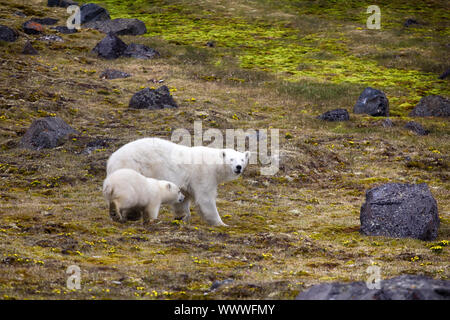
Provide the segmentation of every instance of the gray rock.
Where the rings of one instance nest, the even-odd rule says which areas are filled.
[[[128,46],[120,39],[120,38],[113,34],[109,34],[104,38],[96,45],[92,51],[97,54],[101,57],[107,59],[115,59],[123,55]]]
[[[364,89],[364,90],[359,97],[357,102],[354,108],[354,113],[361,114],[368,114],[372,116],[382,116],[389,117],[389,102],[386,96],[382,91],[368,87]]]
[[[78,32],[76,28],[70,29],[66,26],[58,26],[51,28],[53,29],[60,33],[65,34],[71,34],[76,33]]]
[[[33,55],[38,55],[38,51],[33,47],[30,41],[27,41],[22,51],[22,54]]]
[[[14,42],[18,39],[19,35],[17,31],[4,25],[0,25],[0,40],[10,42]]]
[[[448,69],[442,73],[438,78],[439,79],[443,79],[447,78],[450,74],[450,69]]]
[[[360,212],[360,232],[365,235],[374,236],[384,236],[400,238],[408,237],[423,240],[433,240],[437,238],[440,222],[438,212],[437,204],[426,183],[418,184],[409,184],[389,183],[371,189],[366,192],[366,201],[362,206]]]
[[[223,286],[229,284],[233,283],[235,281],[232,279],[226,279],[224,280],[215,280],[212,284],[209,290],[212,291],[214,291]]]
[[[59,117],[46,117],[35,120],[22,138],[20,144],[23,147],[36,150],[40,150],[46,148],[54,148],[65,143],[70,134],[78,134],[78,132],[71,127]]]
[[[81,24],[84,24],[89,22],[98,21],[110,20],[111,19],[109,14],[107,10],[104,8],[96,4],[92,3],[88,3],[81,6],[80,8],[81,20]]]
[[[126,49],[123,54],[125,57],[129,57],[141,59],[151,59],[160,56],[159,52],[153,49],[141,44],[137,44],[131,43],[133,44],[128,45]]]
[[[414,121],[410,121],[405,124],[405,128],[411,131],[412,131],[418,135],[424,136],[429,134],[429,131],[423,128],[423,127],[421,124]]]
[[[422,98],[419,102],[409,114],[409,116],[416,117],[426,117],[430,116],[441,117],[450,117],[450,100],[441,96],[437,95],[430,95]]]
[[[380,289],[369,289],[365,282],[337,283],[325,283],[313,286],[299,294],[295,300],[450,300],[450,281],[446,280],[436,280],[428,277],[417,275],[403,275],[386,280],[380,280]]]
[[[125,72],[113,69],[106,69],[100,76],[100,78],[105,79],[111,79],[126,78],[131,76],[131,75]]]
[[[347,110],[343,109],[334,109],[336,110],[331,110],[326,112],[319,116],[318,115],[318,119],[324,120],[327,121],[348,121],[349,119],[349,115]]]
[[[78,5],[78,3],[70,0],[48,0],[47,5],[49,7],[59,7],[66,8],[70,6],[71,5]]]
[[[32,21],[38,23],[42,25],[54,25],[59,21],[58,19],[50,18],[33,18],[29,21]]]
[[[147,31],[145,23],[137,19],[118,18],[118,19],[99,21],[95,21],[89,22],[84,24],[83,27],[95,29],[100,31],[104,33],[113,33],[117,35],[141,35],[146,33]]]
[[[37,39],[41,41],[54,42],[63,42],[63,40],[60,36],[54,35],[44,35],[40,37]]]
[[[394,123],[388,118],[387,118],[383,120],[381,124],[382,124],[383,127],[388,128],[393,127],[394,125]]]
[[[411,26],[412,25],[420,25],[420,24],[417,20],[410,18],[409,18],[404,22],[404,26],[407,27]]]
[[[134,94],[129,103],[129,108],[138,109],[147,109],[154,110],[166,108],[176,108],[178,107],[170,93],[170,92],[167,86],[162,86],[161,88],[155,89],[146,88]]]

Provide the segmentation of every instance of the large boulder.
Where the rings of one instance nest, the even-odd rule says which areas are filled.
[[[324,120],[327,121],[345,121],[349,120],[349,115],[347,110],[345,109],[334,109],[336,110],[331,110],[326,112],[319,116],[318,115],[318,119]]]
[[[109,34],[104,38],[96,45],[92,51],[97,54],[101,57],[107,59],[114,59],[122,56],[127,48],[127,45],[118,37],[114,34]]]
[[[137,44],[131,43],[133,44],[129,44],[123,54],[125,57],[129,57],[141,59],[151,59],[160,56],[159,52],[153,49],[141,44]]]
[[[426,117],[430,116],[441,117],[450,117],[450,100],[441,96],[437,95],[430,95],[422,98],[419,102],[409,114],[409,116],[416,117]]]
[[[118,19],[99,21],[94,21],[83,24],[85,28],[90,28],[95,29],[107,34],[112,33],[119,35],[141,35],[146,33],[147,31],[145,23],[137,19],[118,18]]]
[[[384,236],[400,238],[408,237],[423,240],[433,240],[437,238],[440,221],[439,220],[437,204],[426,183],[418,184],[411,184],[389,183],[371,189],[366,192],[366,201],[362,206],[360,212],[360,221],[361,223],[360,232],[365,235],[374,236]]]
[[[354,113],[361,114],[368,114],[372,116],[382,116],[389,117],[389,102],[386,96],[382,91],[370,87],[366,87],[359,97],[355,106],[354,107]]]
[[[386,280],[380,280],[380,289],[369,289],[365,282],[337,283],[326,283],[315,285],[300,293],[295,300],[450,300],[450,281],[446,280],[438,280],[423,276],[417,275],[403,275]]]
[[[9,42],[13,42],[17,40],[19,36],[19,35],[17,31],[4,25],[0,25],[0,40]]]
[[[111,19],[109,14],[107,10],[104,8],[96,4],[92,3],[87,3],[89,4],[85,4],[80,7],[81,20],[81,24],[84,24],[89,22],[98,21],[110,20]]]
[[[167,86],[162,86],[161,88],[155,89],[146,88],[134,94],[131,99],[129,104],[129,108],[138,109],[149,109],[154,110],[166,108],[176,108],[178,107],[176,103],[171,95],[169,90]]]
[[[23,147],[36,150],[47,148],[54,148],[64,143],[71,134],[78,134],[78,132],[71,127],[59,117],[46,117],[35,120],[22,138],[20,144]]]

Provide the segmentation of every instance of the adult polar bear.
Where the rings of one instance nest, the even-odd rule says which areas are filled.
[[[113,153],[107,161],[107,176],[119,169],[126,168],[133,169],[146,177],[173,182],[186,194],[183,203],[173,204],[176,219],[190,219],[190,202],[195,201],[199,208],[201,216],[210,224],[216,226],[226,226],[221,219],[216,207],[217,185],[238,178],[249,163],[250,151],[244,153],[229,149],[218,149],[199,146],[191,147],[176,144],[169,141],[157,138],[143,138],[126,144]]]

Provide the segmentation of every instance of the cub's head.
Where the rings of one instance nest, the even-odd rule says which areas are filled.
[[[163,198],[167,201],[164,202],[178,203],[176,202],[180,203],[183,202],[185,197],[184,196],[179,187],[175,184],[171,182],[167,181],[163,181],[162,183],[167,196]]]
[[[225,149],[223,150],[222,151],[222,155],[224,162],[224,164],[228,167],[229,171],[230,174],[234,177],[236,177],[243,173],[244,170],[248,164],[250,156],[250,152],[248,150],[244,153],[236,151],[232,149]]]

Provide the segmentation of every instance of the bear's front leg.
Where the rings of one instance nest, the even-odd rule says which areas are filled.
[[[196,201],[200,210],[200,212],[202,216],[210,225],[217,226],[227,226],[221,219],[217,210],[216,205],[215,198],[202,197]]]

